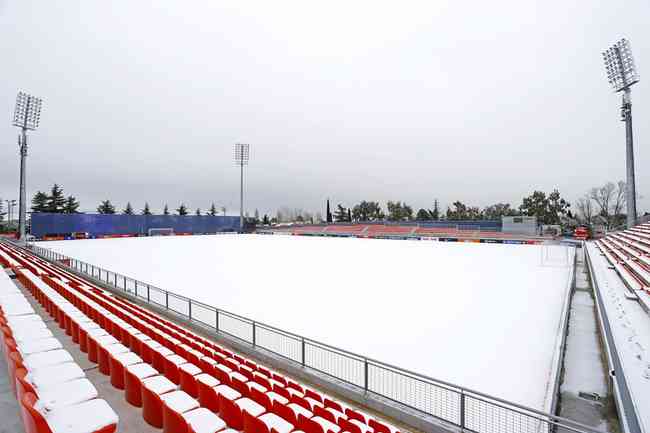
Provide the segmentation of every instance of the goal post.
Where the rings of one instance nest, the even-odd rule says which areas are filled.
[[[174,229],[172,228],[151,228],[149,229],[148,230],[148,236],[173,236],[174,234]]]

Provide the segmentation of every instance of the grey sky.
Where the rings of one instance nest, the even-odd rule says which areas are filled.
[[[0,86],[0,141],[0,198],[18,198],[17,129],[10,125],[17,89],[25,90],[45,99],[40,129],[30,136],[28,194],[57,182],[81,200],[83,210],[94,210],[101,199],[109,198],[121,208],[129,201],[139,210],[146,199],[157,212],[166,201],[173,209],[181,202],[206,210],[211,200],[235,213],[238,203],[238,172],[232,161],[234,141],[251,143],[251,163],[247,170],[247,210],[273,211],[281,205],[322,212],[325,198],[348,205],[364,200],[404,200],[415,208],[430,207],[435,197],[444,205],[456,199],[480,206],[503,200],[518,205],[521,197],[535,189],[558,189],[572,201],[592,186],[624,178],[624,130],[619,118],[619,97],[607,87],[600,52],[620,37],[630,38],[642,80],[633,90],[638,192],[643,197],[638,210],[650,210],[648,138],[650,134],[650,3],[646,0],[604,1],[498,1],[349,2],[261,1],[233,2],[205,1],[64,1],[0,0],[0,56],[2,63]]]

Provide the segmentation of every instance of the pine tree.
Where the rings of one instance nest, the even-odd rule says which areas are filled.
[[[80,205],[79,203],[74,196],[68,196],[63,207],[63,213],[68,214],[74,214],[79,213],[78,209]]]
[[[256,210],[255,208],[254,219],[257,225],[258,224],[260,223],[259,215],[259,212],[257,208]]]
[[[352,222],[352,220],[351,211],[349,207],[347,210],[347,220],[348,222]]]
[[[127,206],[126,207],[123,211],[123,214],[128,215],[133,215],[134,213],[133,209],[130,203],[131,202],[127,202]]]
[[[170,215],[168,206],[166,203],[164,206],[163,215]]]
[[[328,223],[332,223],[333,221],[332,214],[330,210],[330,203],[329,199],[327,199],[326,216],[326,222]]]
[[[340,204],[337,204],[337,209],[333,216],[336,222],[346,222],[348,214],[347,213],[347,209]]]
[[[111,204],[110,200],[105,200],[103,201],[102,201],[97,209],[98,213],[103,214],[115,214],[115,207]]]
[[[216,216],[217,215],[217,211],[216,207],[214,203],[212,203],[210,209],[208,213],[208,215],[212,216]]]
[[[269,225],[270,223],[270,222],[269,218],[267,214],[266,213],[263,217],[262,224],[265,225]]]
[[[63,193],[63,189],[57,184],[54,184],[48,197],[47,206],[47,212],[54,213],[62,213],[66,200],[66,199]]]
[[[176,210],[177,214],[181,216],[186,216],[188,213],[187,207],[182,203],[181,204]]]
[[[31,208],[33,213],[36,212],[47,212],[48,195],[42,191],[38,191],[32,199],[32,204]]]
[[[432,220],[436,221],[440,219],[440,214],[438,201],[436,198],[434,201],[434,207],[432,211],[430,211],[430,215]]]
[[[150,215],[152,214],[149,207],[148,202],[145,202],[145,204],[144,208],[141,213],[143,214],[141,215]]]
[[[196,214],[197,216],[201,216],[201,209],[199,208],[196,209]]]

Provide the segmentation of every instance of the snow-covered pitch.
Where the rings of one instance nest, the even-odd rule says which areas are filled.
[[[554,373],[562,313],[570,280],[573,250],[563,246],[450,243],[424,241],[253,235],[200,236],[135,238],[47,242],[44,246],[73,257],[244,316],[336,346],[427,375],[539,409],[546,409]]]

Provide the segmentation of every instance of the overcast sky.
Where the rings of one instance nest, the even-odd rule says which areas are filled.
[[[537,189],[548,191],[556,187],[572,202],[592,186],[625,178],[624,125],[619,119],[620,96],[608,88],[600,52],[622,36],[630,39],[642,80],[633,90],[639,211],[650,210],[649,136],[650,125],[650,4],[647,0],[439,1],[408,2],[351,1],[92,1],[0,0],[0,118],[0,198],[17,198],[19,173],[17,128],[10,126],[16,94],[21,89],[44,98],[41,128],[30,135],[28,196],[57,182],[81,201],[83,211],[93,211],[101,199],[109,199],[122,209],[128,200],[139,210],[147,200],[156,212],[167,202],[173,209],[182,201],[192,208],[206,209],[212,201],[234,213],[238,210],[239,174],[233,162],[233,142],[251,143],[251,163],[246,169],[247,210],[265,212],[285,206],[323,212],[326,197],[349,206],[361,200],[404,200],[415,208],[430,207],[436,197],[445,205],[455,200],[482,206],[505,200],[519,206],[521,197]]]

